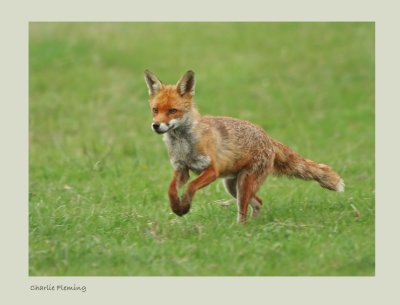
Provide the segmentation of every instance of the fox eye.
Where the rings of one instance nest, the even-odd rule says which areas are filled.
[[[177,109],[173,108],[169,110],[169,114],[175,114],[177,111]]]
[[[158,113],[158,109],[156,108],[152,108],[153,113],[157,114]]]

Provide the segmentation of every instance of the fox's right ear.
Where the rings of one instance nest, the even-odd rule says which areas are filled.
[[[162,82],[156,77],[153,73],[146,69],[144,72],[145,78],[146,83],[149,91],[149,96],[154,95],[158,93],[163,86]]]

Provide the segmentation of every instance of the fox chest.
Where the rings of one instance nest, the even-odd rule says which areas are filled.
[[[207,156],[198,152],[196,149],[196,142],[194,138],[187,136],[174,137],[167,134],[164,138],[164,142],[165,142],[169,151],[171,164],[177,170],[189,169],[198,174],[205,170],[210,164],[210,158]]]

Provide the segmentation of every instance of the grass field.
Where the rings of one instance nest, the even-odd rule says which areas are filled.
[[[375,148],[374,88],[375,84],[374,23],[48,23],[31,23],[29,43],[29,184],[29,275],[364,275],[375,275]],[[314,182],[269,177],[258,194],[265,201],[260,216],[244,225],[236,224],[236,204],[224,206],[217,202],[229,198],[219,181],[197,193],[190,213],[180,219],[170,211],[166,192],[172,172],[163,140],[150,130],[151,116],[143,73],[147,67],[167,83],[175,83],[186,70],[193,69],[197,74],[196,103],[203,114],[231,116],[251,121],[263,127],[271,136],[288,145],[306,157],[330,165],[344,177],[347,192],[335,193],[321,188]]]

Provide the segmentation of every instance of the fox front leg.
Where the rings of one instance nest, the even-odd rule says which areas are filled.
[[[180,200],[179,197],[178,192],[179,188],[185,184],[188,180],[189,178],[189,174],[188,169],[184,169],[182,170],[176,170],[173,177],[168,190],[169,199],[171,208],[174,213],[180,216],[181,216],[187,213],[185,212],[186,213],[181,212]]]
[[[181,203],[180,206],[180,210],[183,214],[182,215],[186,214],[189,210],[190,208],[191,202],[196,191],[208,185],[214,181],[218,178],[218,174],[216,170],[213,166],[210,166],[197,177],[197,178],[190,182],[182,197]]]

